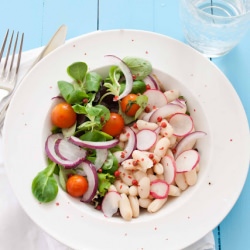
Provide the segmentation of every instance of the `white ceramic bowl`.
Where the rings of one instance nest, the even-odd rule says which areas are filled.
[[[217,67],[199,53],[182,43],[165,36],[150,32],[131,30],[114,30],[108,31],[94,32],[71,40],[45,58],[26,76],[14,96],[9,108],[4,127],[4,149],[6,169],[17,198],[28,215],[45,231],[59,241],[75,249],[160,249],[181,249],[193,243],[215,228],[229,212],[239,196],[247,176],[249,160],[249,135],[247,119],[239,98],[228,80]],[[183,96],[188,100],[188,106],[195,123],[196,129],[205,131],[208,135],[197,143],[201,154],[200,171],[197,185],[186,190],[180,197],[169,200],[162,210],[154,214],[142,213],[139,218],[127,222],[119,218],[105,218],[102,213],[68,195],[60,189],[56,200],[48,204],[41,204],[32,196],[31,185],[34,176],[46,166],[44,147],[45,140],[50,132],[48,113],[51,107],[51,98],[58,95],[57,80],[71,80],[66,72],[67,66],[76,61],[84,61],[89,65],[89,69],[102,71],[109,64],[103,56],[108,54],[112,54],[122,58],[126,56],[138,56],[149,60],[152,64],[155,72],[164,84],[170,88],[178,88]]]

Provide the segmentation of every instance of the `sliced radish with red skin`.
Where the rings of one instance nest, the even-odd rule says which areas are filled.
[[[86,175],[88,183],[88,188],[85,194],[82,196],[81,201],[87,203],[91,202],[94,197],[96,194],[98,186],[98,176],[96,170],[96,169],[92,163],[88,161],[84,161],[78,166],[83,169],[83,170]]]
[[[110,191],[106,193],[102,202],[102,203],[101,207],[104,214],[104,216],[108,217],[112,217],[118,210],[119,206],[119,202],[121,198],[120,194],[118,192],[114,191]]]
[[[109,59],[110,59],[110,61],[119,67],[123,73],[124,76],[126,81],[125,88],[121,95],[120,95],[114,100],[119,100],[126,96],[131,92],[133,85],[133,77],[131,72],[129,68],[125,62],[116,56],[112,55],[106,55],[105,57]]]
[[[114,155],[117,159],[119,163],[120,163],[130,157],[132,153],[136,148],[136,136],[134,132],[130,127],[126,126],[124,129],[124,134],[125,132],[128,136],[128,140],[125,147],[123,151],[118,151],[113,153]]]
[[[149,112],[144,112],[140,115],[139,119],[146,121],[149,121],[151,116],[156,110],[157,109],[154,109]]]
[[[148,97],[148,101],[147,106],[150,110],[152,110],[156,108],[159,108],[167,104],[167,99],[165,95],[160,90],[154,89],[150,89],[146,91],[142,94]]]
[[[164,179],[169,185],[173,183],[175,179],[176,173],[176,165],[175,160],[171,157],[167,155],[161,159],[161,164],[163,165],[164,173]]]
[[[169,190],[169,186],[166,181],[159,179],[155,180],[150,183],[150,195],[154,198],[158,199],[162,199],[167,198]]]
[[[53,134],[49,136],[48,137],[45,143],[45,152],[49,159],[56,163],[65,167],[66,168],[73,168],[75,167],[83,161],[85,160],[85,156],[83,155],[80,157],[76,156],[75,159],[67,160],[68,159],[63,159],[59,156],[57,154],[55,150],[56,146],[55,148],[56,141],[59,139],[62,139],[62,134]],[[74,145],[69,143],[70,147],[72,145]],[[65,156],[64,158],[66,158]]]
[[[69,139],[69,141],[76,145],[83,147],[94,149],[106,149],[111,148],[115,146],[119,143],[119,140],[117,139],[113,139],[109,141],[94,142],[92,141],[84,141],[77,137],[73,136],[72,135]]]
[[[108,150],[106,149],[96,149],[96,158],[94,164],[94,165],[96,168],[96,170],[100,169],[106,160],[108,156]]]
[[[176,113],[178,113],[182,111],[182,107],[180,105],[169,103],[159,108],[154,111],[149,119],[150,122],[157,122],[158,118],[167,118],[171,116]]]
[[[192,150],[187,150],[183,152],[177,157],[175,161],[176,163],[176,171],[177,173],[181,173],[190,171],[196,167],[200,160],[200,156],[198,152],[196,150],[190,149]]]
[[[144,80],[143,80],[146,85],[147,86],[151,89],[155,89],[159,90],[160,89],[158,84],[154,78],[153,76],[149,75],[145,77]]]
[[[70,143],[68,140],[64,139],[58,139],[55,143],[55,150],[56,154],[64,160],[73,160],[79,157],[85,159],[87,153],[84,149],[79,147],[74,144]]]
[[[205,136],[206,134],[205,132],[201,131],[195,131],[190,133],[181,139],[178,143],[175,148],[175,152],[174,155],[176,159],[182,152],[193,148],[198,139],[199,139]]]
[[[136,135],[136,141],[137,139],[136,148],[139,150],[147,150],[151,148],[155,143],[157,139],[157,136],[156,132],[153,131],[148,129],[142,129],[144,130],[140,130]]]
[[[169,120],[169,124],[172,126],[173,130],[173,135],[180,137],[184,136],[190,133],[193,129],[194,125],[192,117],[186,114],[181,113],[177,113],[173,115],[172,115]]]

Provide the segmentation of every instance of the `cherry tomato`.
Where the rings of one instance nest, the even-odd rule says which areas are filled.
[[[112,113],[111,111],[109,120],[105,123],[102,129],[102,131],[112,136],[116,136],[120,134],[122,131],[124,127],[124,121],[121,115],[117,113]]]
[[[88,188],[88,184],[87,180],[84,176],[78,175],[71,175],[73,176],[69,177],[66,183],[66,189],[69,194],[74,197],[79,197],[83,195],[87,190]]]
[[[136,102],[137,95],[135,94],[130,94],[126,96],[121,100],[121,108],[122,112],[126,114],[128,116],[135,116],[135,115],[137,111],[140,107]]]
[[[65,102],[57,104],[53,109],[52,108],[51,117],[52,123],[56,126],[60,128],[68,128],[72,126],[76,121],[77,116],[73,109],[71,105]]]

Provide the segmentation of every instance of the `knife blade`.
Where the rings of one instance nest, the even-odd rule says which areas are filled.
[[[59,28],[52,37],[49,41],[47,45],[45,46],[41,52],[34,61],[31,66],[27,71],[24,76],[42,59],[45,57],[54,50],[65,43],[67,32],[67,26],[63,25],[59,27]],[[15,88],[14,90],[3,98],[2,99],[0,103],[0,130],[1,130],[3,126],[6,113],[10,102],[15,91]],[[21,79],[20,83],[22,81]]]

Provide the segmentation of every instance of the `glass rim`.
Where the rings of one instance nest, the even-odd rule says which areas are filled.
[[[229,20],[227,19],[236,20],[246,16],[249,16],[249,22],[250,20],[250,10],[246,11],[246,12],[239,15],[231,16],[221,16],[210,14],[198,8],[193,4],[195,3],[193,3],[188,0],[182,0],[185,1],[187,5],[189,5],[196,11],[200,14],[206,16],[210,18],[221,20]]]

